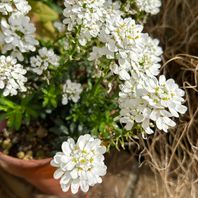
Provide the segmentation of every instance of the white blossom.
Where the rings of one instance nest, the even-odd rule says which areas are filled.
[[[58,31],[59,32],[64,32],[65,30],[65,26],[62,22],[58,21],[56,21],[55,23],[54,21],[54,26]]]
[[[120,122],[125,124],[125,128],[130,131],[135,123],[140,123],[145,132],[149,134],[155,132],[153,131],[154,123],[157,127],[157,128],[166,132],[167,132],[169,128],[175,126],[175,122],[170,118],[175,117],[179,117],[179,113],[184,114],[187,110],[186,106],[183,105],[184,101],[183,97],[184,95],[184,91],[180,89],[173,79],[170,79],[166,81],[165,76],[161,75],[159,81],[155,78],[140,79],[136,78],[131,78],[130,80],[126,80],[120,87],[121,90],[119,94],[120,98],[119,97],[120,115]]]
[[[22,65],[17,63],[17,60],[10,56],[6,56],[8,57],[2,55],[1,57],[0,55],[0,89],[4,90],[3,91],[3,95],[5,96],[12,95],[10,96],[17,95],[18,91],[24,92],[27,90],[24,84],[27,80],[27,79],[24,75],[26,74],[26,70],[24,69]]]
[[[26,0],[1,0],[0,5],[0,12],[4,15],[8,15],[10,13],[16,12],[20,12],[20,13],[25,15],[26,14],[31,10],[31,7]]]
[[[157,76],[159,74],[159,70],[161,66],[160,64],[161,60],[161,56],[163,52],[161,47],[159,45],[159,40],[155,39],[153,39],[146,34],[142,34],[142,39],[140,43],[139,41],[139,49],[137,54],[137,51],[133,51],[129,52],[128,61],[127,59],[122,61],[122,65],[121,63],[120,66],[122,69],[124,64],[125,67],[125,65],[130,64],[130,69],[127,71],[131,70],[135,70],[140,76],[144,77],[145,75],[152,78],[153,76]]]
[[[115,17],[108,20],[107,20],[106,24],[100,32],[99,36],[99,40],[104,43],[109,51],[114,53],[115,52],[120,52],[122,56],[129,50],[133,50],[137,47],[138,41],[141,37],[141,33],[143,29],[143,26],[141,25],[136,24],[134,20],[131,18],[127,18]]]
[[[175,82],[173,79],[168,79],[167,81],[165,77],[166,76],[162,75],[159,77],[159,81],[155,78],[150,79],[145,82],[145,88],[148,92],[149,93],[145,96],[142,97],[146,100],[147,100],[152,107],[157,109],[161,109],[165,108],[168,109],[171,114],[171,116],[175,117],[179,117],[179,113],[184,114],[187,110],[186,106],[182,105],[182,103],[184,103],[183,95],[184,97],[185,92],[179,88],[179,87]]]
[[[146,34],[144,33],[140,33],[136,38],[136,40],[134,40],[134,45],[130,46],[125,45],[124,50],[123,47],[118,47],[115,43],[117,42],[110,41],[106,41],[106,46],[100,47],[93,47],[92,51],[90,54],[89,60],[96,60],[103,56],[105,56],[109,59],[117,59],[117,63],[111,66],[111,71],[115,74],[119,75],[120,79],[123,80],[127,80],[130,78],[130,74],[134,71],[140,75],[138,76],[142,78],[146,76],[152,77],[158,75],[159,73],[162,52],[163,52],[160,46],[159,47],[159,42],[157,39],[153,39]],[[127,41],[127,38],[123,38],[119,40],[122,41],[122,40]],[[129,33],[127,37],[128,37],[132,38],[129,36],[130,34]],[[107,38],[107,34],[104,38],[104,39]],[[114,48],[115,53],[112,51]]]
[[[16,52],[21,54],[16,58],[21,57],[22,60],[22,53],[28,52],[31,51],[35,51],[35,45],[39,44],[38,43],[38,42],[34,37],[35,29],[34,25],[30,22],[30,18],[21,14],[15,13],[16,14],[12,14],[6,21],[6,18],[2,18],[1,21],[1,26],[0,37],[2,48],[2,53],[5,53],[9,51],[18,51]]]
[[[149,13],[153,15],[157,14],[160,10],[161,4],[161,0],[135,0],[135,2],[140,11],[146,11],[144,12]]]
[[[103,44],[104,42],[104,46],[100,47],[94,47],[93,50],[90,55],[89,60],[94,60],[99,58],[105,55],[107,59],[117,59],[121,62],[125,62],[126,59],[131,51],[136,51],[137,55],[141,50],[140,47],[140,43],[142,39],[142,34],[143,26],[141,25],[136,24],[134,20],[131,18],[126,18],[124,19],[119,16],[110,19],[106,21],[106,23],[101,30],[99,34],[99,39]]]
[[[13,12],[13,8],[10,2],[10,0],[2,0],[2,2],[0,2],[0,11],[3,15],[7,15],[8,13]]]
[[[103,14],[104,8],[103,10],[103,5],[105,1],[106,0],[65,0],[65,4],[64,2],[65,8],[62,14],[66,17],[63,21],[64,24],[66,24],[68,31],[78,31],[79,33],[78,37],[79,39],[79,43],[83,46],[93,37],[97,37],[98,33],[99,33],[101,24],[102,24]]]
[[[117,1],[113,2],[112,1],[112,0],[109,0],[105,1],[105,2],[103,6],[104,6],[104,23],[108,22],[107,21],[117,17],[119,18],[123,15],[125,14],[121,11],[120,4],[121,3]]]
[[[77,143],[75,145],[74,139],[70,138],[62,144],[62,152],[59,152],[56,154],[50,164],[58,169],[54,173],[54,179],[60,179],[60,184],[63,191],[67,192],[71,186],[71,192],[74,194],[78,192],[79,188],[84,192],[86,192],[89,190],[89,186],[93,186],[98,183],[102,182],[101,176],[105,176],[107,168],[104,163],[104,156],[103,156],[106,151],[105,147],[101,145],[101,140],[92,137],[88,134],[84,135],[81,135],[78,139]]]
[[[49,65],[58,66],[59,66],[59,56],[56,55],[52,49],[49,49],[49,50],[45,47],[42,48],[38,50],[38,55],[36,56],[32,56],[30,59],[31,68],[28,69],[39,75],[41,75],[44,71],[48,69]]]
[[[71,82],[71,81],[69,78],[63,86],[62,100],[62,104],[65,105],[67,104],[69,100],[71,100],[76,103],[80,99],[80,95],[83,90],[81,84],[79,83]]]
[[[128,80],[124,81],[124,83],[120,85],[119,101],[120,113],[120,117],[119,115],[120,121],[121,123],[125,124],[125,129],[130,131],[133,127],[135,123],[136,123],[140,124],[146,133],[149,134],[153,133],[152,124],[150,121],[150,117],[151,109],[148,102],[142,98],[142,95],[144,95],[147,93],[145,89],[144,91],[143,83],[142,79],[138,79],[138,75],[133,74],[133,76]]]

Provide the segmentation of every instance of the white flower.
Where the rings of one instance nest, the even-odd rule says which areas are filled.
[[[55,21],[57,22],[54,22],[54,27],[60,32],[64,32],[65,30],[65,25],[59,21]]]
[[[93,37],[97,37],[98,33],[99,33],[102,22],[104,9],[103,5],[105,1],[103,0],[65,0],[65,4],[64,2],[65,8],[62,14],[66,17],[63,21],[63,22],[67,27],[68,31],[76,31],[77,28],[79,32],[78,39],[79,37],[79,43],[83,46]]]
[[[68,31],[74,32],[78,32],[78,40],[80,44],[80,45],[84,46],[89,41],[93,38],[96,38],[100,32],[101,28],[106,22],[108,20],[119,17],[123,14],[121,10],[120,9],[120,4],[117,2],[112,2],[111,0],[107,1],[103,0],[65,0],[65,4],[64,2],[65,8],[63,14],[66,18],[62,21],[67,27]]]
[[[25,15],[26,14],[31,10],[31,7],[26,0],[1,0],[0,5],[0,12],[4,15],[8,15],[9,13],[16,12],[20,12],[20,13]]]
[[[126,18],[124,19],[120,17],[115,17],[108,20],[107,21],[102,30],[100,31],[99,38],[100,41],[106,44],[107,49],[111,52],[116,52],[120,51],[121,52],[129,50],[133,50],[136,48],[138,41],[141,37],[141,33],[143,29],[143,26],[141,25],[136,24],[134,20],[131,18]]]
[[[159,45],[159,40],[155,39],[153,39],[146,34],[142,34],[142,39],[140,44],[139,42],[139,49],[138,53],[135,51],[133,51],[129,52],[129,61],[131,65],[131,69],[136,71],[137,73],[141,75],[143,74],[152,78],[153,76],[157,76],[159,74],[159,70],[161,66],[159,63],[161,62],[161,56],[163,52],[161,47]],[[126,65],[126,60],[125,63]]]
[[[179,88],[179,87],[175,82],[173,79],[168,79],[166,82],[166,79],[164,75],[159,76],[159,81],[155,78],[146,81],[145,85],[145,89],[148,91],[148,95],[143,96],[144,99],[148,101],[151,106],[158,109],[162,109],[164,108],[168,109],[172,116],[175,117],[179,117],[179,113],[184,114],[187,110],[186,106],[182,105],[182,103],[184,103],[183,95],[184,97],[185,92]]]
[[[13,10],[12,6],[10,2],[10,0],[2,0],[2,2],[0,2],[0,11],[3,15],[7,15],[8,13],[13,12]]]
[[[48,69],[49,65],[58,66],[59,64],[59,56],[56,55],[52,49],[49,49],[49,50],[45,47],[42,48],[38,50],[39,55],[38,55],[35,57],[31,57],[30,60],[31,68],[28,69],[34,72],[39,75],[41,75],[44,71]]]
[[[119,102],[120,110],[120,122],[125,124],[125,128],[128,130],[131,130],[135,122],[136,123],[140,124],[147,134],[153,133],[153,127],[156,123],[157,128],[166,132],[167,132],[169,128],[175,126],[175,122],[170,117],[179,117],[179,113],[184,114],[187,110],[186,106],[182,105],[184,102],[183,95],[184,97],[184,91],[180,89],[173,79],[166,80],[164,75],[160,76],[159,81],[155,77],[151,78],[136,78],[139,76],[133,73],[130,80],[126,80],[124,83],[120,85]]]
[[[54,157],[52,161],[51,160],[51,165],[58,169],[54,172],[54,179],[60,179],[60,183],[61,187],[64,192],[68,191],[71,186],[71,192],[74,194],[78,192],[79,188],[84,192],[86,192],[89,190],[89,186],[93,186],[98,183],[102,182],[101,176],[105,176],[107,168],[104,163],[104,156],[103,156],[106,151],[105,147],[101,145],[101,141],[99,139],[91,137],[91,136],[87,134],[85,135],[81,135],[78,139],[76,145],[74,141],[71,137],[65,142],[63,142],[62,147],[62,152],[58,152]]]
[[[24,84],[27,80],[27,79],[24,75],[26,74],[26,70],[24,69],[22,65],[17,63],[17,60],[10,56],[6,56],[8,57],[2,55],[1,57],[0,55],[0,89],[4,90],[3,91],[3,95],[5,96],[12,95],[10,96],[17,95],[18,91],[24,92],[25,90],[26,92],[26,86],[25,88]]]
[[[66,105],[68,102],[68,100],[71,100],[76,103],[80,98],[80,95],[83,89],[82,88],[81,84],[79,83],[71,82],[71,80],[67,80],[65,84],[63,86],[62,102],[63,105]]]
[[[113,18],[108,19],[101,30],[99,34],[99,40],[105,45],[101,47],[94,47],[93,50],[90,55],[89,59],[91,60],[95,60],[105,55],[107,59],[117,59],[122,63],[120,64],[125,64],[125,62],[129,64],[130,60],[127,60],[127,58],[131,52],[142,53],[140,47],[141,42],[142,38],[142,32],[143,26],[141,25],[135,24],[134,20],[130,18],[126,18],[124,19],[119,16],[116,16]]]
[[[19,12],[25,15],[26,14],[31,10],[31,6],[27,3],[29,2],[25,0],[13,0],[14,3],[16,7]]]
[[[105,55],[108,56],[109,52],[109,50],[105,47],[100,47],[102,48],[96,47],[95,46],[92,48],[92,52],[90,54],[89,59],[90,61],[99,59],[101,57]],[[111,53],[112,55],[113,57],[113,53]]]
[[[106,2],[105,0],[104,7],[104,22],[105,22],[113,18],[120,17],[123,15],[125,14],[121,11],[120,5],[120,2],[116,1],[117,2],[112,2],[112,0],[107,0]]]
[[[123,85],[122,83],[120,86],[119,100],[120,114],[119,118],[121,123],[125,125],[125,129],[130,131],[133,127],[135,122],[136,123],[140,124],[147,134],[150,134],[154,132],[151,128],[153,125],[150,121],[150,117],[151,109],[147,101],[142,98],[141,96],[145,94],[146,92],[143,88],[141,80],[142,79],[136,80],[136,76],[132,76],[134,77],[129,80],[125,81]]]
[[[32,23],[30,23],[30,18],[27,16],[21,15],[23,14],[12,14],[7,21],[4,17],[1,21],[1,33],[0,31],[1,43],[3,40],[2,47],[2,53],[5,53],[12,50],[17,50],[21,55],[22,57],[22,53],[31,51],[35,51],[35,45],[39,44],[38,43],[38,42],[34,37],[34,33],[36,29]]]
[[[161,0],[135,0],[135,2],[140,11],[144,11],[153,15],[157,14],[158,13],[160,9],[159,9],[161,6]]]

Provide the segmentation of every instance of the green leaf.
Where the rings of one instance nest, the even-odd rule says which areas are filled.
[[[48,107],[50,108],[51,106],[55,108],[57,107],[57,91],[53,85],[45,89],[42,89],[43,95],[44,93],[43,100],[44,98],[43,103],[43,107]]]
[[[11,101],[7,99],[2,97],[1,99],[0,97],[0,105],[3,105],[13,109],[15,108],[15,104]]]
[[[18,130],[19,130],[22,123],[22,112],[21,111],[17,111],[15,115],[15,129]]]
[[[21,123],[22,125],[22,120],[23,110],[19,107],[17,107],[17,108],[12,111],[11,111],[7,113],[8,125],[10,128],[15,128],[16,130],[20,129]]]

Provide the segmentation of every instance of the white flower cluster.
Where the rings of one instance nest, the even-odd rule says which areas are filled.
[[[148,78],[145,80],[140,79],[139,82],[132,77],[130,80],[126,80],[120,87],[121,90],[119,94],[120,98],[119,103],[121,109],[120,114],[120,122],[127,125],[125,125],[126,130],[131,130],[135,122],[137,123],[141,123],[142,128],[144,129],[147,134],[153,133],[154,123],[156,124],[157,128],[166,132],[171,127],[175,127],[175,122],[169,118],[174,117],[179,117],[179,113],[184,114],[187,110],[186,106],[182,105],[184,101],[183,97],[184,95],[184,91],[180,89],[173,79],[170,79],[166,81],[165,76],[161,75],[158,82],[157,78]]]
[[[20,13],[25,15],[26,14],[31,10],[31,8],[27,1],[25,0],[1,0],[0,5],[0,12],[4,15],[8,15],[10,13],[16,12],[20,12]]]
[[[70,138],[65,142],[63,142],[62,147],[62,152],[59,152],[56,154],[50,164],[58,169],[54,173],[54,179],[60,179],[61,188],[65,192],[67,192],[71,186],[71,192],[74,194],[78,192],[79,188],[84,192],[86,192],[89,190],[89,186],[93,186],[98,183],[102,182],[101,176],[105,176],[107,168],[104,163],[104,156],[103,156],[106,151],[105,147],[101,145],[101,141],[90,136],[88,134],[80,136],[76,144],[72,138]]]
[[[106,3],[105,0],[65,0],[65,9],[63,13],[63,14],[66,18],[62,21],[67,27],[68,31],[74,31],[78,32],[78,36],[79,42],[82,46],[86,45],[87,41],[94,37],[94,38],[97,37],[100,31],[101,27],[104,22],[106,18],[110,18],[114,15],[120,14],[120,12],[119,7],[117,3],[113,3],[110,1]]]
[[[114,18],[107,19],[106,23],[102,28],[99,35],[99,40],[106,45],[100,48],[95,47],[92,52],[91,55],[90,60],[98,59],[100,57],[105,55],[108,59],[114,59],[116,55],[120,61],[121,61],[127,57],[127,53],[132,49],[136,47],[136,39],[139,39],[141,36],[141,32],[143,28],[141,25],[136,25],[134,20],[130,18],[123,19],[123,18],[119,16],[115,16]]]
[[[35,56],[32,56],[30,59],[31,68],[29,68],[30,70],[39,75],[41,75],[44,71],[48,69],[49,65],[58,66],[59,66],[59,56],[56,55],[52,49],[49,49],[49,50],[45,47],[42,48],[38,50],[39,55]]]
[[[12,56],[17,58],[18,60],[22,61],[23,59],[23,53],[31,51],[35,51],[35,45],[38,45],[38,41],[35,39],[34,34],[36,29],[35,29],[34,25],[30,22],[30,18],[24,14],[27,14],[31,8],[26,0],[14,0],[12,1],[8,0],[3,0],[0,4],[0,11],[5,16],[1,18],[0,23],[0,44],[2,49],[1,49],[3,54],[10,52]]]
[[[17,63],[17,60],[10,56],[6,56],[8,57],[2,55],[1,57],[0,55],[0,89],[3,89],[3,95],[5,96],[12,95],[10,96],[16,95],[18,91],[24,92],[25,90],[26,92],[26,86],[25,88],[24,84],[27,80],[27,79],[24,75],[26,74],[26,70],[24,69],[22,65]]]
[[[135,2],[137,6],[140,11],[145,11],[145,12],[153,15],[157,14],[160,10],[161,4],[161,0],[135,0]]]
[[[143,26],[135,23],[135,21],[131,18],[124,18],[121,16],[117,15],[108,19],[102,26],[98,35],[99,47],[94,46],[89,58],[91,60],[100,61],[101,57],[113,60],[110,66],[112,73],[117,74],[121,80],[125,80],[120,84],[120,94],[119,105],[121,109],[119,118],[121,123],[124,123],[127,130],[131,130],[135,122],[141,124],[146,133],[153,133],[154,123],[161,130],[167,132],[168,128],[172,127],[176,124],[169,118],[174,117],[178,117],[178,113],[184,114],[187,109],[182,105],[184,93],[172,79],[166,81],[164,76],[160,76],[159,82],[156,77],[159,73],[161,58],[163,52],[157,39],[153,39],[146,33],[142,33]]]
[[[142,25],[137,25],[133,19],[129,18],[124,19],[118,16],[115,18],[107,21],[106,25],[104,26],[99,35],[99,40],[105,45],[102,47],[94,47],[92,52],[91,52],[89,60],[95,60],[103,56],[109,59],[117,59],[117,64],[114,64],[111,68],[113,73],[118,74],[122,80],[126,80],[130,78],[129,71],[133,70],[138,73],[142,76],[147,75],[152,77],[158,75],[159,71],[162,51],[161,47],[158,46],[159,42],[157,39],[152,39],[148,34],[142,33],[143,27]]]
[[[62,102],[63,105],[66,105],[67,104],[69,100],[71,100],[76,103],[80,98],[80,95],[83,90],[81,85],[80,83],[70,82],[72,81],[68,79],[64,85],[63,86]]]
[[[119,4],[114,3],[111,1],[106,2],[103,0],[98,1],[94,0],[66,0],[65,5],[64,16],[66,17],[64,21],[69,31],[77,31],[79,34],[79,44],[84,45],[93,37],[97,37],[98,41],[97,46],[94,46],[89,58],[89,60],[100,63],[100,57],[112,60],[110,67],[112,73],[117,74],[122,82],[120,86],[120,94],[119,104],[121,109],[119,118],[121,123],[125,123],[126,130],[131,130],[135,122],[141,124],[146,133],[153,133],[154,123],[160,129],[165,131],[176,124],[169,118],[174,117],[178,117],[178,113],[184,114],[187,108],[182,105],[184,92],[178,88],[178,87],[172,79],[166,81],[164,76],[161,76],[159,82],[156,77],[159,73],[161,58],[163,52],[157,39],[153,39],[146,33],[142,33],[143,26],[138,24],[131,18],[123,18],[123,14],[120,10]],[[151,2],[151,0],[136,0],[135,2],[140,11],[144,11],[151,14],[157,14],[161,5],[161,0],[155,0]],[[179,93],[176,98],[174,91]],[[67,102],[67,97],[65,101]]]

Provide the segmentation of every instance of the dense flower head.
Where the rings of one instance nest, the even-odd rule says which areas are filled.
[[[113,0],[108,0],[107,2],[106,0],[103,6],[104,6],[104,14],[103,19],[104,17],[104,23],[113,18],[118,17],[120,17],[125,14],[121,11],[120,2],[117,1],[113,2],[111,1]]]
[[[105,26],[101,31],[99,35],[99,40],[106,44],[101,47],[96,47],[94,46],[90,55],[89,60],[96,60],[104,56],[109,59],[117,59],[116,63],[111,66],[111,71],[115,74],[119,75],[121,80],[128,80],[130,77],[130,72],[134,71],[139,74],[139,78],[143,78],[148,76],[150,77],[158,75],[160,66],[162,52],[163,52],[161,48],[157,39],[153,39],[147,34],[142,32],[143,27],[141,25],[137,25],[133,19],[129,18],[123,19],[118,17],[115,21],[111,20],[108,25]]]
[[[117,59],[121,62],[126,59],[130,52],[134,51],[138,54],[140,50],[141,46],[140,46],[142,38],[143,33],[142,35],[143,26],[141,25],[136,24],[134,20],[131,18],[127,18],[123,19],[123,18],[119,16],[116,16],[106,21],[101,30],[98,39],[105,45],[101,47],[93,47],[93,50],[90,55],[90,60],[95,60],[105,55],[107,59]]]
[[[23,59],[22,53],[24,53],[30,51],[35,51],[35,47],[38,43],[34,36],[35,30],[36,30],[34,25],[30,22],[30,18],[21,14],[16,13],[11,15],[8,19],[8,21],[6,18],[2,18],[1,23],[0,39],[2,47],[2,53],[5,53],[13,50],[13,52],[17,51],[19,55],[16,57],[21,60]],[[11,54],[15,56],[15,53]]]
[[[144,99],[148,101],[151,106],[158,109],[167,108],[174,117],[179,117],[179,115],[178,113],[184,114],[186,112],[187,108],[183,105],[182,104],[184,101],[183,97],[185,92],[179,88],[179,87],[175,82],[173,79],[168,79],[167,81],[164,75],[162,75],[159,77],[159,81],[155,78],[153,78],[145,82],[145,87],[147,91],[148,92],[146,96],[143,96]]]
[[[141,78],[138,78],[138,75],[134,73],[130,79],[123,82],[120,86],[119,100],[120,114],[119,118],[121,123],[125,125],[125,129],[130,131],[133,127],[135,123],[141,124],[141,125],[145,132],[149,134],[153,133],[152,129],[150,129],[150,124],[149,114],[151,111],[147,101],[141,98],[143,97],[140,97],[146,93],[146,92],[143,88],[143,82]]]
[[[59,66],[59,56],[56,55],[52,49],[49,49],[49,50],[45,47],[44,47],[38,50],[38,52],[39,54],[36,56],[32,56],[30,59],[31,68],[29,68],[30,70],[39,75],[41,75],[44,71],[48,69],[49,65],[58,66]]]
[[[163,52],[161,47],[159,45],[159,40],[157,39],[153,39],[147,34],[143,34],[141,42],[139,49],[142,51],[138,53],[133,51],[130,52],[129,56],[130,62],[132,69],[136,71],[139,74],[144,74],[147,76],[151,77],[156,76],[159,74],[159,70],[161,66],[160,64],[161,60],[161,56]]]
[[[79,36],[78,34],[79,40],[79,44],[84,45],[93,37],[97,37],[98,33],[99,33],[102,22],[104,9],[103,8],[104,0],[65,0],[65,4],[64,2],[65,8],[62,14],[66,17],[63,21],[63,23],[68,26],[67,27],[68,31],[75,31],[77,27],[78,28]]]
[[[163,52],[160,46],[159,47],[159,42],[157,39],[153,39],[146,34],[142,34],[142,36],[141,40],[139,40],[137,49],[135,51],[131,50],[127,52],[125,58],[122,58],[120,55],[118,58],[118,62],[112,65],[111,67],[111,71],[115,74],[119,75],[120,79],[123,80],[129,80],[131,77],[131,73],[136,73],[137,75],[138,73],[137,78],[147,78],[147,77],[151,78],[158,75],[159,73],[162,52]]]
[[[153,15],[157,14],[160,10],[161,4],[161,0],[135,0],[135,2],[137,6],[140,11],[145,11],[145,12]]]
[[[141,33],[143,29],[143,26],[141,25],[136,24],[135,22],[136,21],[131,18],[125,18],[117,17],[113,19],[114,20],[110,19],[108,20],[106,25],[105,27],[99,36],[100,40],[103,42],[107,43],[107,46],[109,50],[114,52],[118,50],[119,48],[121,49],[130,50],[132,47],[135,48],[136,40],[141,37]]]
[[[126,124],[125,127],[127,130],[131,130],[135,122],[140,123],[145,132],[149,134],[155,132],[153,131],[154,123],[157,127],[157,128],[166,132],[171,127],[175,126],[175,122],[170,117],[179,117],[179,113],[182,114],[186,113],[187,108],[183,105],[184,101],[183,97],[184,95],[184,91],[180,89],[173,79],[168,79],[166,82],[165,76],[161,75],[158,82],[157,78],[152,78],[142,79],[134,83],[134,79],[126,80],[120,87],[121,90],[119,96],[120,96],[119,103],[121,111],[120,112],[120,122]]]
[[[26,74],[26,70],[24,69],[22,65],[17,63],[17,60],[10,56],[6,56],[8,57],[2,55],[1,57],[0,55],[0,89],[4,90],[3,91],[3,95],[6,96],[11,95],[16,95],[18,92],[19,91],[23,92],[26,91],[26,86],[25,88],[24,84],[27,80],[27,79],[24,75]]]
[[[76,145],[74,141],[71,137],[66,141],[62,143],[62,152],[59,152],[56,154],[50,164],[58,169],[54,173],[54,179],[60,179],[60,183],[61,187],[64,192],[68,191],[71,186],[71,192],[74,194],[78,192],[79,188],[84,192],[86,192],[89,190],[89,186],[93,186],[98,183],[102,182],[101,176],[105,176],[107,168],[104,163],[104,154],[106,151],[106,147],[101,145],[101,140],[92,137],[88,134],[82,135],[78,138]]]
[[[65,105],[67,104],[69,100],[72,100],[75,104],[80,99],[80,95],[83,90],[81,84],[79,83],[72,82],[69,78],[63,86],[62,100],[62,104]]]
[[[108,20],[100,32],[99,36],[99,40],[105,44],[104,52],[107,58],[114,58],[116,53],[122,57],[125,58],[126,54],[129,50],[135,50],[138,46],[139,39],[141,39],[141,32],[143,28],[142,25],[137,25],[133,19],[131,18],[126,18],[124,19],[118,16],[119,17],[115,17]]]
[[[16,12],[20,12],[22,14],[27,14],[31,9],[31,7],[26,0],[1,0],[0,5],[0,12],[4,15],[8,15],[10,13]]]

